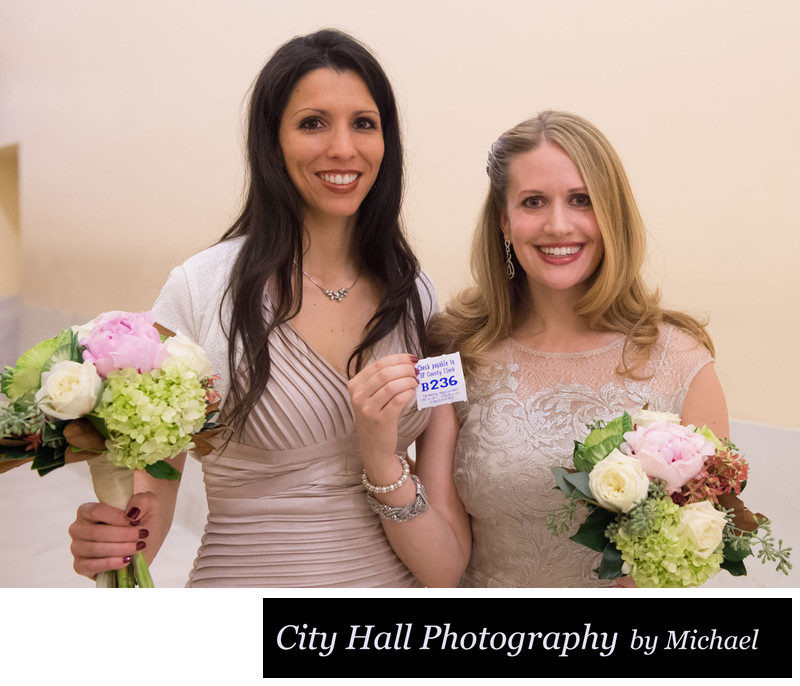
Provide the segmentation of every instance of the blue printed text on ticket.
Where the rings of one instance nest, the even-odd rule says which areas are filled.
[[[422,359],[415,365],[418,372],[419,384],[416,390],[417,405],[419,409],[450,403],[467,400],[464,377],[461,363],[460,354],[456,353]]]

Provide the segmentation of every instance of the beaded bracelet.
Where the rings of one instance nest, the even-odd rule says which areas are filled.
[[[396,456],[400,462],[403,470],[402,476],[394,483],[384,486],[376,486],[369,481],[365,468],[362,472],[362,482],[367,491],[371,493],[388,493],[397,490],[409,479],[410,469],[407,459],[402,455],[398,454]]]
[[[411,475],[412,480],[416,486],[416,495],[414,501],[407,505],[402,507],[393,507],[380,503],[372,492],[367,492],[367,499],[371,509],[382,518],[392,520],[399,523],[407,522],[428,510],[429,502],[424,488],[419,479],[416,475]]]

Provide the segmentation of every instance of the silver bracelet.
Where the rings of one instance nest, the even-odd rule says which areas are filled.
[[[417,475],[411,475],[412,480],[416,486],[416,495],[414,500],[408,505],[401,507],[393,507],[380,503],[372,492],[367,492],[367,499],[372,510],[374,512],[384,519],[389,519],[399,523],[407,522],[428,510],[429,502],[424,488]]]
[[[395,454],[400,462],[403,470],[402,476],[398,480],[391,484],[384,486],[377,486],[371,483],[367,475],[366,468],[362,472],[362,482],[367,491],[371,493],[388,493],[398,489],[407,481],[410,473],[410,468],[407,460],[403,455]]]

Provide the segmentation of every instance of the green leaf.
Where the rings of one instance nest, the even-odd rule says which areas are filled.
[[[724,450],[724,445],[708,427],[706,424],[701,427],[695,429],[695,433],[696,433],[702,436],[707,440],[714,444],[715,448],[718,450]]]
[[[609,542],[604,550],[600,565],[596,570],[600,579],[615,579],[623,576],[622,567],[623,562],[622,555],[613,543]]]
[[[63,436],[63,429],[67,422],[68,421],[55,421],[52,425],[49,423],[45,425],[42,436],[42,442],[47,445],[54,447],[65,443],[65,440]]]
[[[566,480],[565,476],[571,473],[568,470],[562,467],[553,467],[551,470],[556,481],[557,487],[569,497],[571,497],[575,488]]]
[[[580,471],[575,473],[568,473],[564,475],[564,479],[578,492],[571,494],[573,498],[594,502],[595,500],[593,495],[589,486],[589,475],[585,472]]]
[[[749,545],[743,546],[741,544],[734,546],[730,542],[726,542],[724,546],[723,553],[725,560],[735,562],[741,561],[752,555],[752,551]]]
[[[0,382],[0,389],[9,399],[16,400],[28,394],[32,395],[40,387],[41,379],[41,373],[55,351],[66,344],[71,345],[74,336],[71,330],[67,329],[57,336],[40,342],[24,353],[19,357],[14,368],[7,367]]]
[[[744,562],[740,561],[726,560],[725,560],[720,564],[720,568],[726,570],[733,576],[746,576],[747,574],[746,568]]]
[[[161,460],[145,467],[147,473],[156,478],[168,480],[177,480],[181,478],[181,472],[165,461]]]
[[[105,420],[93,414],[89,414],[84,417],[89,420],[92,425],[104,439],[110,439],[110,434],[107,427]]]
[[[580,448],[576,445],[573,455],[573,461],[577,470],[584,472],[590,472],[595,465],[610,454],[614,449],[618,449],[624,441],[624,433],[633,430],[633,421],[626,411],[623,415],[612,420],[606,426],[594,429],[586,438]]]
[[[73,336],[72,340],[58,347],[44,364],[41,370],[43,373],[49,371],[56,363],[64,361],[71,361],[81,363],[83,362],[78,352],[78,349]]]
[[[37,470],[41,477],[52,471],[65,465],[64,454],[65,456],[65,446],[52,447],[46,445],[42,445],[37,452],[32,464],[32,469]]]
[[[31,451],[27,450],[23,447],[11,446],[0,446],[1,453],[0,456],[0,462],[15,460],[26,459],[30,458],[35,454]]]
[[[607,527],[615,519],[616,515],[601,508],[595,508],[571,538],[569,539],[598,552],[604,552],[609,543],[605,533]]]

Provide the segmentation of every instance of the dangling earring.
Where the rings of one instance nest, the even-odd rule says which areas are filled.
[[[515,267],[513,262],[510,248],[511,244],[510,240],[504,238],[504,242],[506,257],[506,275],[509,280],[513,279],[515,275]]]

